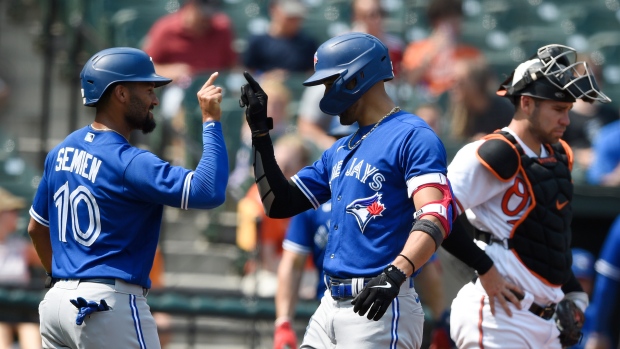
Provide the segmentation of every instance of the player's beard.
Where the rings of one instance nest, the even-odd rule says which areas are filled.
[[[130,125],[131,129],[141,130],[143,134],[147,134],[153,131],[156,127],[156,123],[150,112],[153,108],[153,105],[148,106],[144,103],[137,97],[133,95],[130,96],[130,101],[127,112],[125,115],[125,121]],[[145,116],[144,112],[145,108],[147,111]]]
[[[531,128],[532,132],[537,139],[543,143],[552,144],[559,143],[560,137],[555,136],[551,133],[544,130],[541,125],[541,113],[540,107],[536,106],[535,107],[530,118],[532,126]]]

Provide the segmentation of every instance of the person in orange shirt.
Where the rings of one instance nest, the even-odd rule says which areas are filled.
[[[431,0],[427,9],[427,16],[432,29],[430,36],[426,39],[410,43],[406,48],[401,66],[411,85],[423,87],[430,97],[438,97],[453,86],[453,69],[455,61],[482,57],[481,51],[474,47],[466,45],[460,42],[463,13],[461,0]]]

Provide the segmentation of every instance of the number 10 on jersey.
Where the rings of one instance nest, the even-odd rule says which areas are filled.
[[[57,209],[58,225],[58,237],[61,242],[66,242],[67,223],[70,215],[72,224],[71,226],[74,238],[77,242],[85,246],[90,246],[98,237],[101,231],[100,211],[95,198],[87,187],[80,185],[70,193],[69,183],[65,182],[54,194],[54,201]],[[88,222],[88,226],[85,232],[83,231],[80,222],[84,223]]]

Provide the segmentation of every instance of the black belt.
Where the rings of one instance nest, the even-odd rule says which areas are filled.
[[[494,243],[498,243],[502,245],[505,249],[512,249],[513,247],[513,243],[512,239],[508,238],[504,239],[500,239],[496,238],[493,234],[479,230],[480,229],[474,229],[474,237],[478,240],[480,240],[484,242],[488,245],[490,245]]]
[[[544,307],[541,306],[535,303],[532,303],[528,310],[532,313],[546,320],[548,320],[552,318],[555,312],[556,307],[557,303],[552,303]],[[525,296],[513,290],[510,291],[516,296],[518,300],[522,301]]]
[[[546,320],[548,320],[552,318],[555,312],[556,307],[557,303],[552,303],[544,307],[539,305],[535,303],[532,303],[528,310],[535,315],[540,317]],[[510,290],[517,298],[520,301],[524,299],[524,295],[517,292],[513,290]],[[476,276],[472,281],[474,284],[477,278]]]
[[[79,282],[87,282],[104,284],[109,285],[114,285],[116,284],[116,280],[111,278],[82,278],[84,279],[79,279]],[[50,276],[46,279],[45,288],[50,288],[54,286],[57,282],[65,280],[65,281],[70,279],[55,278]]]

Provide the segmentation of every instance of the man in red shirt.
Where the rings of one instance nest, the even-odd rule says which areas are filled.
[[[157,72],[171,78],[178,83],[191,76],[198,73],[229,69],[235,66],[237,61],[237,56],[232,46],[234,35],[229,18],[223,13],[217,12],[214,0],[187,0],[184,6],[177,12],[163,17],[154,24],[147,35],[144,47],[144,51],[151,56]]]

